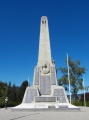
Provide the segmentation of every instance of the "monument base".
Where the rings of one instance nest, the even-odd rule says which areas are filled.
[[[58,103],[59,104],[53,103],[24,103],[23,105],[23,103],[19,105],[10,109],[13,111],[80,111],[80,108],[75,106],[68,103],[69,104],[64,104],[66,103],[62,104]]]
[[[77,111],[75,110],[80,110],[80,108],[70,104],[67,98],[64,88],[62,86],[52,85],[51,87],[52,91],[51,89],[51,94],[49,95],[43,95],[39,94],[39,91],[38,87],[34,86],[30,87],[30,86],[27,87],[25,92],[23,100],[21,104],[15,107],[11,108],[13,111],[15,110],[19,111],[17,110],[28,110],[32,111],[36,110],[34,111],[39,110],[44,111],[48,110],[50,111],[65,110],[69,111],[72,110]]]

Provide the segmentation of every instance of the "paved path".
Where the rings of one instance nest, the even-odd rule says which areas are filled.
[[[6,111],[3,107],[3,109],[0,108],[0,120],[89,120],[89,107],[84,108],[86,107],[81,107],[81,111],[73,112],[50,112],[52,111],[48,112],[49,111],[45,112],[32,112],[26,111],[28,112],[24,111],[26,112],[18,111],[11,111],[11,110],[9,107]]]

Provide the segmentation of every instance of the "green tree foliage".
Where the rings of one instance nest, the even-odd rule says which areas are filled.
[[[26,79],[21,85],[19,91],[19,101],[22,102],[22,101],[26,87],[28,86],[28,81]]]
[[[11,98],[11,91],[12,93],[11,88],[12,88],[11,85],[11,80],[7,86],[7,92],[6,96],[8,96],[9,101]]]
[[[0,102],[1,108],[3,105],[3,104],[6,94],[7,84],[0,81]]]
[[[85,96],[86,102],[89,102],[89,93],[85,93]],[[84,102],[84,94],[81,94],[80,101]]]
[[[15,102],[19,100],[18,99],[19,87],[15,85],[15,84],[11,86],[11,82],[10,81],[7,89],[7,95],[10,103],[11,101]]]
[[[0,81],[0,97],[5,97],[6,93],[7,84]]]
[[[85,70],[86,72],[85,67],[80,67],[80,61],[79,60],[73,61],[71,57],[69,57],[68,60],[69,66],[70,80],[71,88],[71,92],[75,99],[77,98],[77,92],[82,89],[83,89],[82,81],[83,82],[82,76],[85,72]],[[60,85],[63,85],[67,91],[69,86],[68,75],[68,68],[66,67],[62,68],[61,66],[58,70],[60,70],[63,75],[62,76],[58,81],[59,86]]]
[[[5,83],[4,83],[0,81],[0,107],[4,107],[4,101],[7,96],[8,98],[8,106],[15,106],[21,103],[22,101],[22,99],[24,95],[25,90],[28,85],[28,81],[26,79],[21,85],[20,87],[16,86],[14,83],[12,86],[10,81],[9,84]]]

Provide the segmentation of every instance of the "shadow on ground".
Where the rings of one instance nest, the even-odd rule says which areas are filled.
[[[29,116],[40,114],[41,113],[36,113],[34,114],[26,115],[15,118],[9,120],[14,120],[18,119]]]

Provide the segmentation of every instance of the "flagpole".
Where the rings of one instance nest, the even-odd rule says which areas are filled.
[[[84,79],[83,77],[83,81],[84,93],[84,105],[86,108],[86,104],[85,93],[85,88]]]
[[[68,55],[67,53],[67,63],[68,71],[68,75],[69,87],[69,91],[70,101],[70,105],[71,103],[71,98],[70,85],[70,79],[69,68]]]

